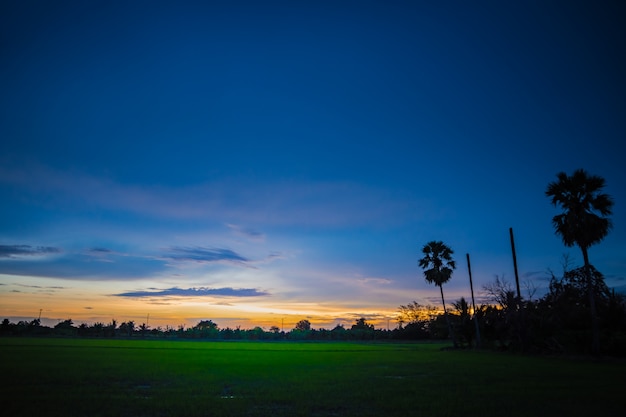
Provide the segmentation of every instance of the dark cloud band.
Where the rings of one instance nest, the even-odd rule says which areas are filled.
[[[217,248],[193,247],[171,247],[169,253],[162,256],[166,259],[181,261],[190,261],[204,263],[218,262],[222,261],[240,263],[244,263],[249,261],[249,259],[229,249]]]
[[[236,297],[253,297],[269,295],[267,294],[269,293],[255,289],[236,289],[228,287],[222,288],[181,288],[174,287],[168,289],[157,291],[137,291],[114,294],[113,296],[134,298],[155,297],[192,297],[213,296]]]
[[[19,245],[0,245],[0,258],[12,258],[20,256],[33,256],[49,254],[57,253],[61,252],[60,248],[43,246]]]

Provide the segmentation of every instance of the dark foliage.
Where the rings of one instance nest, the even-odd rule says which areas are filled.
[[[559,354],[597,354],[589,344],[593,330],[589,319],[590,301],[586,268],[584,266],[563,272],[562,278],[552,274],[548,293],[537,301],[519,299],[501,282],[492,283],[492,287],[501,289],[492,293],[495,305],[482,307],[477,314],[480,325],[482,338],[493,348],[529,352]],[[590,265],[593,295],[601,338],[601,354],[626,356],[626,301],[625,297],[610,290],[606,285],[602,274]]]

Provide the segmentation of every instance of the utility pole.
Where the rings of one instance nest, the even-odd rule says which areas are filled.
[[[515,245],[514,241],[513,228],[509,228],[511,245],[513,260],[516,285],[517,296],[519,300],[521,300],[521,296],[519,280],[517,264],[516,255]]]
[[[481,343],[478,319],[476,315],[476,308],[473,287],[473,283],[471,270],[470,257],[469,253],[466,254],[468,269],[469,277],[472,302],[473,312],[473,316],[475,325],[476,339],[476,348],[480,348]]]
[[[513,229],[511,228],[509,229],[510,235],[511,245],[514,267],[515,276],[516,284],[517,298],[516,303],[516,310],[518,313],[519,327],[517,331],[519,339],[522,345],[522,349],[525,351],[527,348],[526,325],[525,323],[524,310],[522,306],[522,300],[521,296],[519,280],[517,263],[515,245],[514,240]]]

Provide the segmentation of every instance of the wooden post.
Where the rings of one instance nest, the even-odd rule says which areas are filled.
[[[513,259],[516,285],[517,296],[519,300],[521,300],[521,296],[519,280],[517,264],[516,255],[515,245],[514,240],[513,229],[511,228],[509,229],[510,235],[511,246]]]
[[[470,257],[469,253],[466,254],[468,269],[469,277],[472,302],[475,327],[476,335],[476,347],[479,348],[481,343],[480,338],[480,334],[478,320],[476,314],[476,308],[473,287],[473,283],[471,270]]]

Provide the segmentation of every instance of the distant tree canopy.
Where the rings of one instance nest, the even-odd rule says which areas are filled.
[[[306,331],[311,330],[311,323],[309,322],[310,321],[305,319],[298,322],[297,322],[294,328],[294,330],[302,331]]]
[[[365,318],[358,318],[353,326],[352,324],[351,330],[363,330],[367,331],[368,330],[374,330],[374,325],[367,323]]]
[[[66,319],[68,320],[61,321],[54,326],[55,329],[69,329],[74,328],[72,319]]]
[[[217,329],[218,325],[211,320],[200,320],[202,321],[198,322],[194,328],[199,329],[197,330],[202,330]]]
[[[271,326],[270,328],[270,332],[277,334],[281,331],[279,327],[277,326]]]
[[[438,315],[440,310],[436,307],[431,305],[422,305],[414,301],[406,305],[399,306],[397,320],[401,327],[403,324],[413,324],[421,322],[428,322]]]

